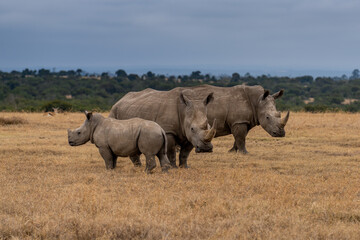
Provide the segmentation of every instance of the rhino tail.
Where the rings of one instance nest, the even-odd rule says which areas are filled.
[[[163,143],[162,150],[165,155],[167,155],[167,139],[165,131],[162,129],[161,130],[164,142],[163,140]]]
[[[161,129],[163,140],[163,144],[160,150],[157,155],[159,159],[161,167],[163,172],[167,172],[171,165],[169,160],[167,156],[167,139],[165,131],[162,129]]]

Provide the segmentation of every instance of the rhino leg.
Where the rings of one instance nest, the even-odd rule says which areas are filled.
[[[179,156],[179,167],[184,168],[188,168],[187,161],[188,157],[190,153],[193,148],[193,146],[190,142],[184,143],[186,144],[181,145],[181,148]]]
[[[170,163],[168,158],[166,154],[167,149],[165,147],[165,142],[162,147],[158,153],[156,154],[159,159],[160,165],[162,169],[163,172],[167,172],[170,167]]]
[[[117,162],[117,156],[115,155],[113,155],[113,169],[116,168]]]
[[[236,143],[236,141],[234,141],[233,147],[228,151],[231,152],[237,152],[238,150]]]
[[[168,159],[172,168],[177,168],[176,163],[176,148],[175,150],[176,144],[175,137],[171,134],[166,134],[167,138],[167,153]]]
[[[235,124],[232,128],[231,130],[233,135],[235,139],[234,145],[232,149],[229,150],[232,151],[238,151],[241,153],[246,154],[248,153],[245,146],[245,140],[248,132],[248,128],[247,124]]]
[[[170,167],[171,166],[167,156],[165,153],[159,152],[157,155],[157,156],[159,159],[160,165],[162,169],[163,172],[167,172]]]
[[[135,167],[141,167],[142,163],[141,165],[140,156],[140,154],[138,154],[136,155],[130,156],[130,158]]]
[[[152,170],[156,167],[155,156],[153,155],[146,155],[146,167],[145,169],[146,173],[150,174]]]
[[[105,162],[106,169],[113,169],[117,166],[116,165],[117,156],[113,154],[113,153],[109,148],[105,147],[100,147],[102,148],[99,148],[100,155],[101,155]]]

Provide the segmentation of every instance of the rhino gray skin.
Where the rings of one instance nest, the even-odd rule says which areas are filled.
[[[146,89],[139,92],[131,92],[127,94],[116,103],[112,108],[108,117],[119,119],[127,119],[137,117],[157,122],[165,131],[167,136],[168,146],[167,153],[172,167],[176,167],[176,155],[175,146],[180,145],[179,164],[180,167],[188,168],[187,159],[191,151],[195,147],[195,152],[211,152],[213,147],[211,141],[215,134],[215,128],[210,128],[207,118],[207,106],[213,99],[213,94],[210,92],[203,97],[199,98],[191,89],[176,88],[169,91],[159,91],[151,89]],[[136,157],[131,159],[135,163],[138,161]]]
[[[105,118],[101,115],[97,113],[95,114],[85,112],[86,119],[83,125],[73,131],[68,128],[68,141],[71,146],[78,146],[90,141],[95,144],[104,160],[107,169],[112,169],[116,167],[117,157],[138,156],[142,153],[146,156],[146,167],[145,171],[149,173],[156,167],[155,155],[158,157],[163,171],[167,171],[170,166],[170,164],[166,154],[167,146],[166,136],[164,131],[157,123],[138,118],[135,118],[127,120],[118,120],[111,118]],[[137,166],[141,166],[140,160],[138,160],[135,165]]]
[[[272,95],[269,94],[269,91],[265,90],[260,86],[253,86],[239,85],[232,87],[219,87],[207,85],[200,85],[202,86],[191,87],[192,90],[200,95],[205,95],[210,92],[213,93],[214,99],[208,106],[207,116],[210,123],[212,123],[216,118],[216,137],[224,136],[232,133],[235,139],[233,147],[230,151],[238,151],[243,153],[247,153],[245,145],[245,139],[249,130],[258,125],[259,125],[273,137],[285,137],[285,132],[284,128],[289,118],[289,111],[285,118],[281,119],[281,114],[276,109],[275,100],[281,97],[284,91],[282,90]]]

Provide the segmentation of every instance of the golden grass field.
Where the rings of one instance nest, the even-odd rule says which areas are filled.
[[[319,114],[301,113],[292,113],[286,129],[286,138],[272,138],[259,126],[250,131],[247,140],[248,155],[227,152],[232,146],[234,139],[230,136],[214,139],[214,153],[196,154],[192,152],[189,158],[190,169],[173,169],[164,175],[158,166],[152,175],[144,173],[145,166],[135,169],[128,158],[119,158],[117,169],[108,171],[95,146],[89,143],[76,147],[70,147],[67,142],[67,128],[76,128],[83,123],[85,116],[80,113],[59,114],[54,117],[46,117],[41,113],[0,113],[1,118],[19,117],[28,121],[24,124],[0,126],[0,239],[360,239],[360,114],[332,113]]]

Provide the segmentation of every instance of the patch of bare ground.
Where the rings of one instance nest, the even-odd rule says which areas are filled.
[[[286,129],[286,138],[272,138],[258,126],[249,133],[247,143],[248,155],[228,153],[234,139],[230,136],[214,139],[214,153],[197,154],[192,152],[189,158],[190,169],[171,169],[168,174],[161,173],[159,166],[151,176],[144,173],[144,166],[136,169],[128,158],[120,158],[117,169],[108,172],[95,146],[89,143],[78,147],[69,147],[66,129],[81,126],[85,115],[78,113],[59,114],[51,118],[45,117],[40,113],[2,113],[5,118],[17,117],[25,119],[29,124],[0,126],[0,239],[360,239],[360,137],[360,115],[340,113],[313,114],[307,113],[292,113]]]

